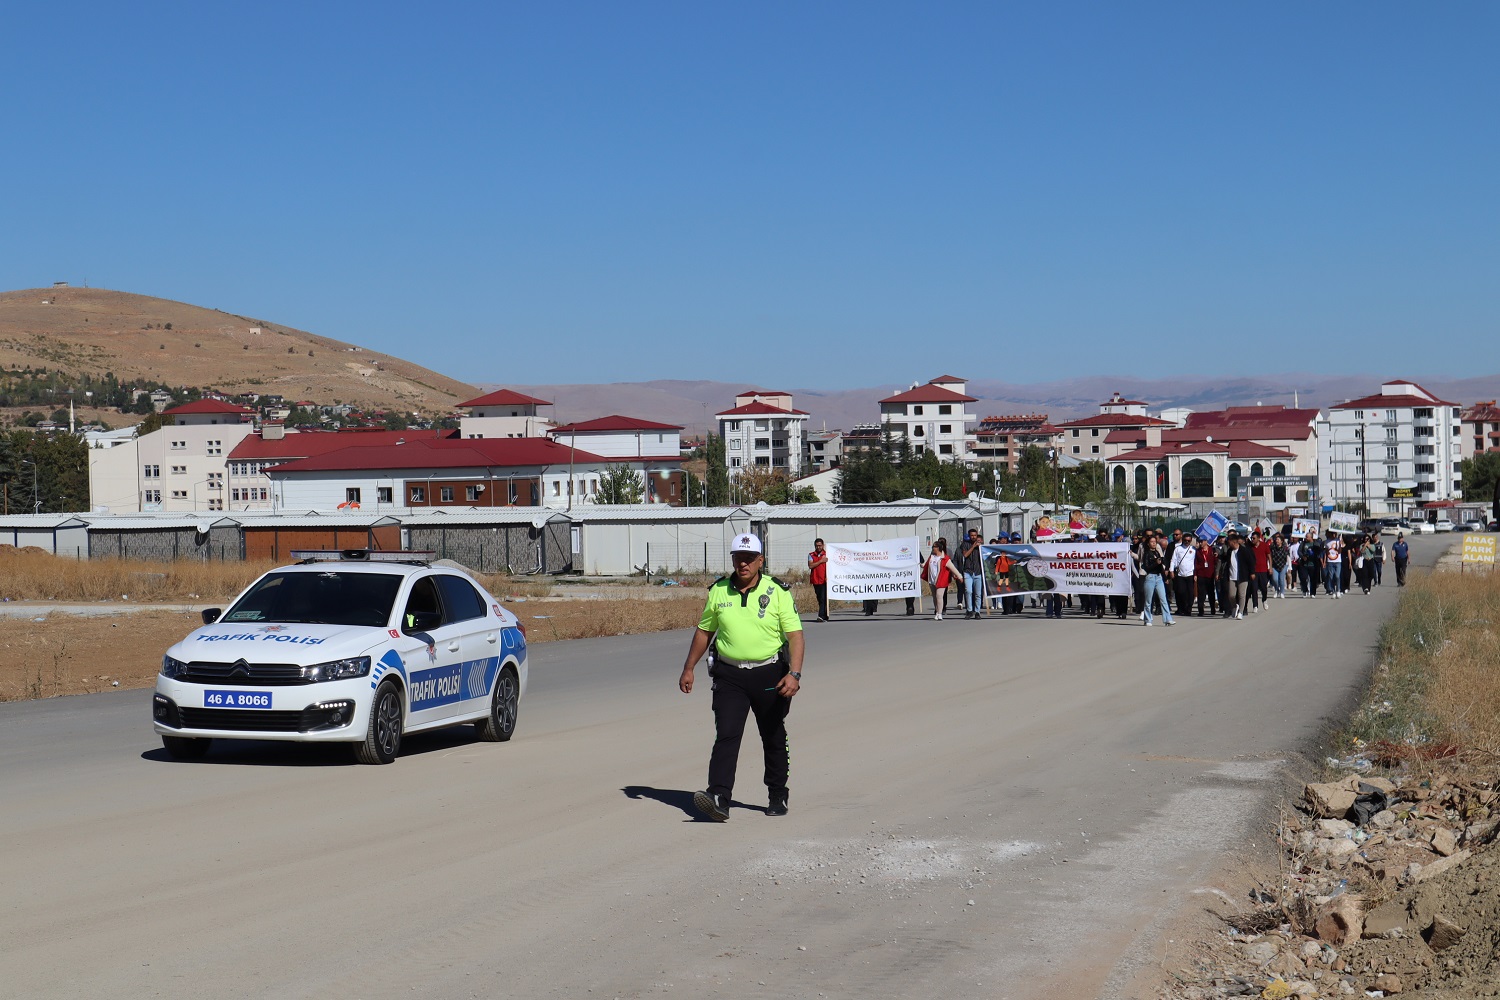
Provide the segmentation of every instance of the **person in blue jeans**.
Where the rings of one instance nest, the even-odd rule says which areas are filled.
[[[1342,563],[1343,547],[1341,539],[1337,533],[1330,531],[1323,556],[1325,590],[1331,598],[1337,599],[1342,595]]]
[[[1148,627],[1153,624],[1152,607],[1153,599],[1159,597],[1163,621],[1166,626],[1172,626],[1174,622],[1171,612],[1171,604],[1164,581],[1167,571],[1167,564],[1162,533],[1156,532],[1151,538],[1144,550],[1142,566],[1145,576],[1145,594],[1141,616],[1143,622]]]
[[[965,599],[966,618],[977,619],[983,617],[983,594],[984,586],[981,553],[982,539],[978,530],[971,528],[960,547],[958,563],[963,576]]]

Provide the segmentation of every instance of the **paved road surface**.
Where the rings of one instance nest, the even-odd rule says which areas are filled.
[[[1078,997],[1113,994],[1154,930],[1246,832],[1279,756],[1312,740],[1349,702],[1397,591],[1389,584],[1371,598],[1288,600],[1242,622],[1188,620],[1171,629],[1111,621],[851,619],[809,627],[807,679],[792,713],[792,815],[766,818],[755,745],[747,745],[734,818],[723,826],[696,820],[689,793],[703,784],[711,729],[707,688],[685,697],[674,688],[685,632],[538,645],[517,739],[509,745],[479,744],[463,730],[415,739],[392,767],[347,767],[336,753],[270,744],[230,746],[193,765],[167,761],[148,725],[149,692],[123,692],[0,707],[0,995],[22,997],[846,997],[895,996]],[[1421,539],[1418,556],[1434,557],[1441,545]]]

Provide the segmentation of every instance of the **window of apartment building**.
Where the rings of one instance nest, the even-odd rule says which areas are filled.
[[[452,487],[440,487],[440,503],[452,503],[455,495]],[[554,481],[554,496],[559,495],[560,491],[560,484]]]
[[[742,461],[740,457],[736,456],[730,458],[730,468],[737,468],[741,467]]]
[[[1397,418],[1396,410],[1392,409],[1385,410],[1385,420],[1388,422],[1394,423]]]
[[[206,442],[206,454],[213,456],[222,455],[222,440],[210,440]]]
[[[1434,437],[1433,428],[1429,427],[1419,426],[1414,428],[1414,435],[1417,437]]]
[[[1453,492],[1461,492],[1462,488],[1462,481],[1456,478],[1453,482]]]
[[[1429,419],[1433,417],[1433,408],[1418,408],[1413,411],[1414,418],[1425,419]]]
[[[1095,428],[1091,430],[1091,436],[1098,437],[1100,433],[1099,429]]]
[[[353,504],[357,504],[361,502],[361,488],[346,488],[346,503]]]
[[[389,504],[393,502],[393,487],[377,487],[377,502],[383,504]]]
[[[1100,445],[1092,445],[1091,448],[1091,453],[1096,454],[1100,452]]]
[[[186,499],[188,494],[186,490],[171,490],[169,496],[173,499]]]
[[[417,486],[411,486],[409,490],[410,503],[415,504],[424,504],[426,501],[425,487]]]
[[[169,444],[171,450],[186,450],[186,441],[171,441]]]
[[[1397,431],[1393,426],[1386,429],[1385,438],[1389,441],[1395,440],[1397,436]]]
[[[143,499],[144,503],[153,504],[161,504],[161,490],[147,490],[143,492]]]
[[[222,499],[214,498],[210,498],[207,502],[207,510],[220,511],[224,509]]]
[[[737,420],[728,422],[728,430],[733,431],[739,431],[741,422]]]
[[[770,466],[770,459],[766,456],[761,456],[756,458],[755,463],[757,466],[766,467]]]
[[[1357,483],[1359,484],[1354,484],[1356,493],[1362,494],[1365,492],[1363,483]]]
[[[231,502],[240,502],[242,498],[240,489],[236,488],[231,490]],[[244,492],[248,492],[248,490]]]
[[[759,449],[766,449],[770,447],[770,438],[756,438],[754,441],[754,448]]]
[[[924,411],[923,405],[919,404],[914,404],[911,408],[912,415],[918,416],[923,415]]]
[[[1386,447],[1386,456],[1387,460],[1396,460],[1398,457],[1398,451],[1397,447]]]
[[[739,450],[741,446],[741,439],[735,438],[728,443],[731,450]]]
[[[478,485],[470,485],[465,487],[466,500],[472,502],[478,501],[480,497]]]
[[[1398,476],[1398,467],[1394,465],[1387,465],[1385,468],[1385,475],[1387,480],[1395,480]]]
[[[952,412],[952,408],[950,404],[939,404],[938,411],[939,415],[950,415]]]
[[[784,449],[788,447],[788,439],[784,438],[773,438],[772,441],[773,447],[777,449]]]
[[[1454,424],[1452,430],[1452,434],[1455,438],[1461,436],[1461,424]]]
[[[1435,463],[1417,463],[1415,468],[1418,474],[1433,474],[1435,471]]]
[[[949,455],[953,454],[953,449],[952,445],[946,444],[941,444],[938,449],[940,454]]]
[[[1355,420],[1364,420],[1364,410],[1355,410]]]
[[[224,474],[219,472],[211,472],[207,474],[210,487],[215,489],[222,488],[222,483]]]
[[[1076,438],[1080,436],[1080,430],[1076,428],[1072,430],[1072,436]]]
[[[758,432],[765,432],[770,429],[768,421],[756,421],[753,429]]]
[[[143,467],[144,478],[160,478],[160,465],[148,464]]]
[[[939,432],[942,434],[952,434],[952,424],[943,424],[939,426]]]
[[[1420,456],[1423,455],[1434,455],[1435,451],[1435,445],[1417,445],[1415,448],[1415,454]]]

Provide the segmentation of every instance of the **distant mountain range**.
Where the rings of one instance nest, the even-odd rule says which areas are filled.
[[[979,399],[972,409],[982,416],[993,414],[1046,413],[1053,421],[1091,415],[1115,392],[1148,403],[1153,411],[1176,405],[1201,410],[1257,404],[1322,407],[1377,391],[1382,382],[1411,376],[1398,370],[1386,374],[1319,376],[1303,373],[1235,378],[1196,376],[1149,379],[1095,376],[1041,383],[1021,384],[978,378],[969,383],[968,394]],[[602,384],[506,384],[510,388],[553,401],[559,422],[615,413],[678,424],[697,434],[711,426],[714,412],[731,407],[736,393],[749,389],[787,390],[795,393],[795,406],[810,413],[809,428],[845,428],[878,421],[878,400],[910,387],[910,382],[836,391],[779,385],[758,386],[710,381],[659,380]],[[1461,404],[1500,398],[1500,374],[1454,380],[1446,377],[1415,378],[1416,382],[1440,397]],[[483,392],[499,387],[498,383],[481,386]]]

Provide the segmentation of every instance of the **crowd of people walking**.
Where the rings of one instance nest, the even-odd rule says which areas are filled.
[[[1403,533],[1388,548],[1379,533],[1307,532],[1302,538],[1285,531],[1254,529],[1247,536],[1233,530],[1211,540],[1180,530],[1145,529],[1129,535],[1099,531],[1096,542],[1129,542],[1132,594],[1108,597],[1045,592],[1028,595],[986,594],[979,533],[972,529],[952,554],[945,539],[937,538],[922,565],[922,582],[933,603],[933,619],[942,620],[948,615],[950,589],[959,589],[956,601],[966,619],[1019,614],[1039,606],[1048,618],[1062,618],[1065,606],[1099,619],[1111,612],[1121,620],[1133,613],[1148,627],[1158,618],[1169,627],[1180,617],[1220,617],[1240,621],[1287,597],[1340,599],[1354,589],[1366,595],[1383,583],[1386,560],[1393,562],[1397,585],[1404,586],[1410,549]],[[991,539],[991,544],[1020,543],[1020,535]],[[914,599],[907,598],[906,614],[915,614]],[[875,601],[866,602],[865,614],[873,614]]]

